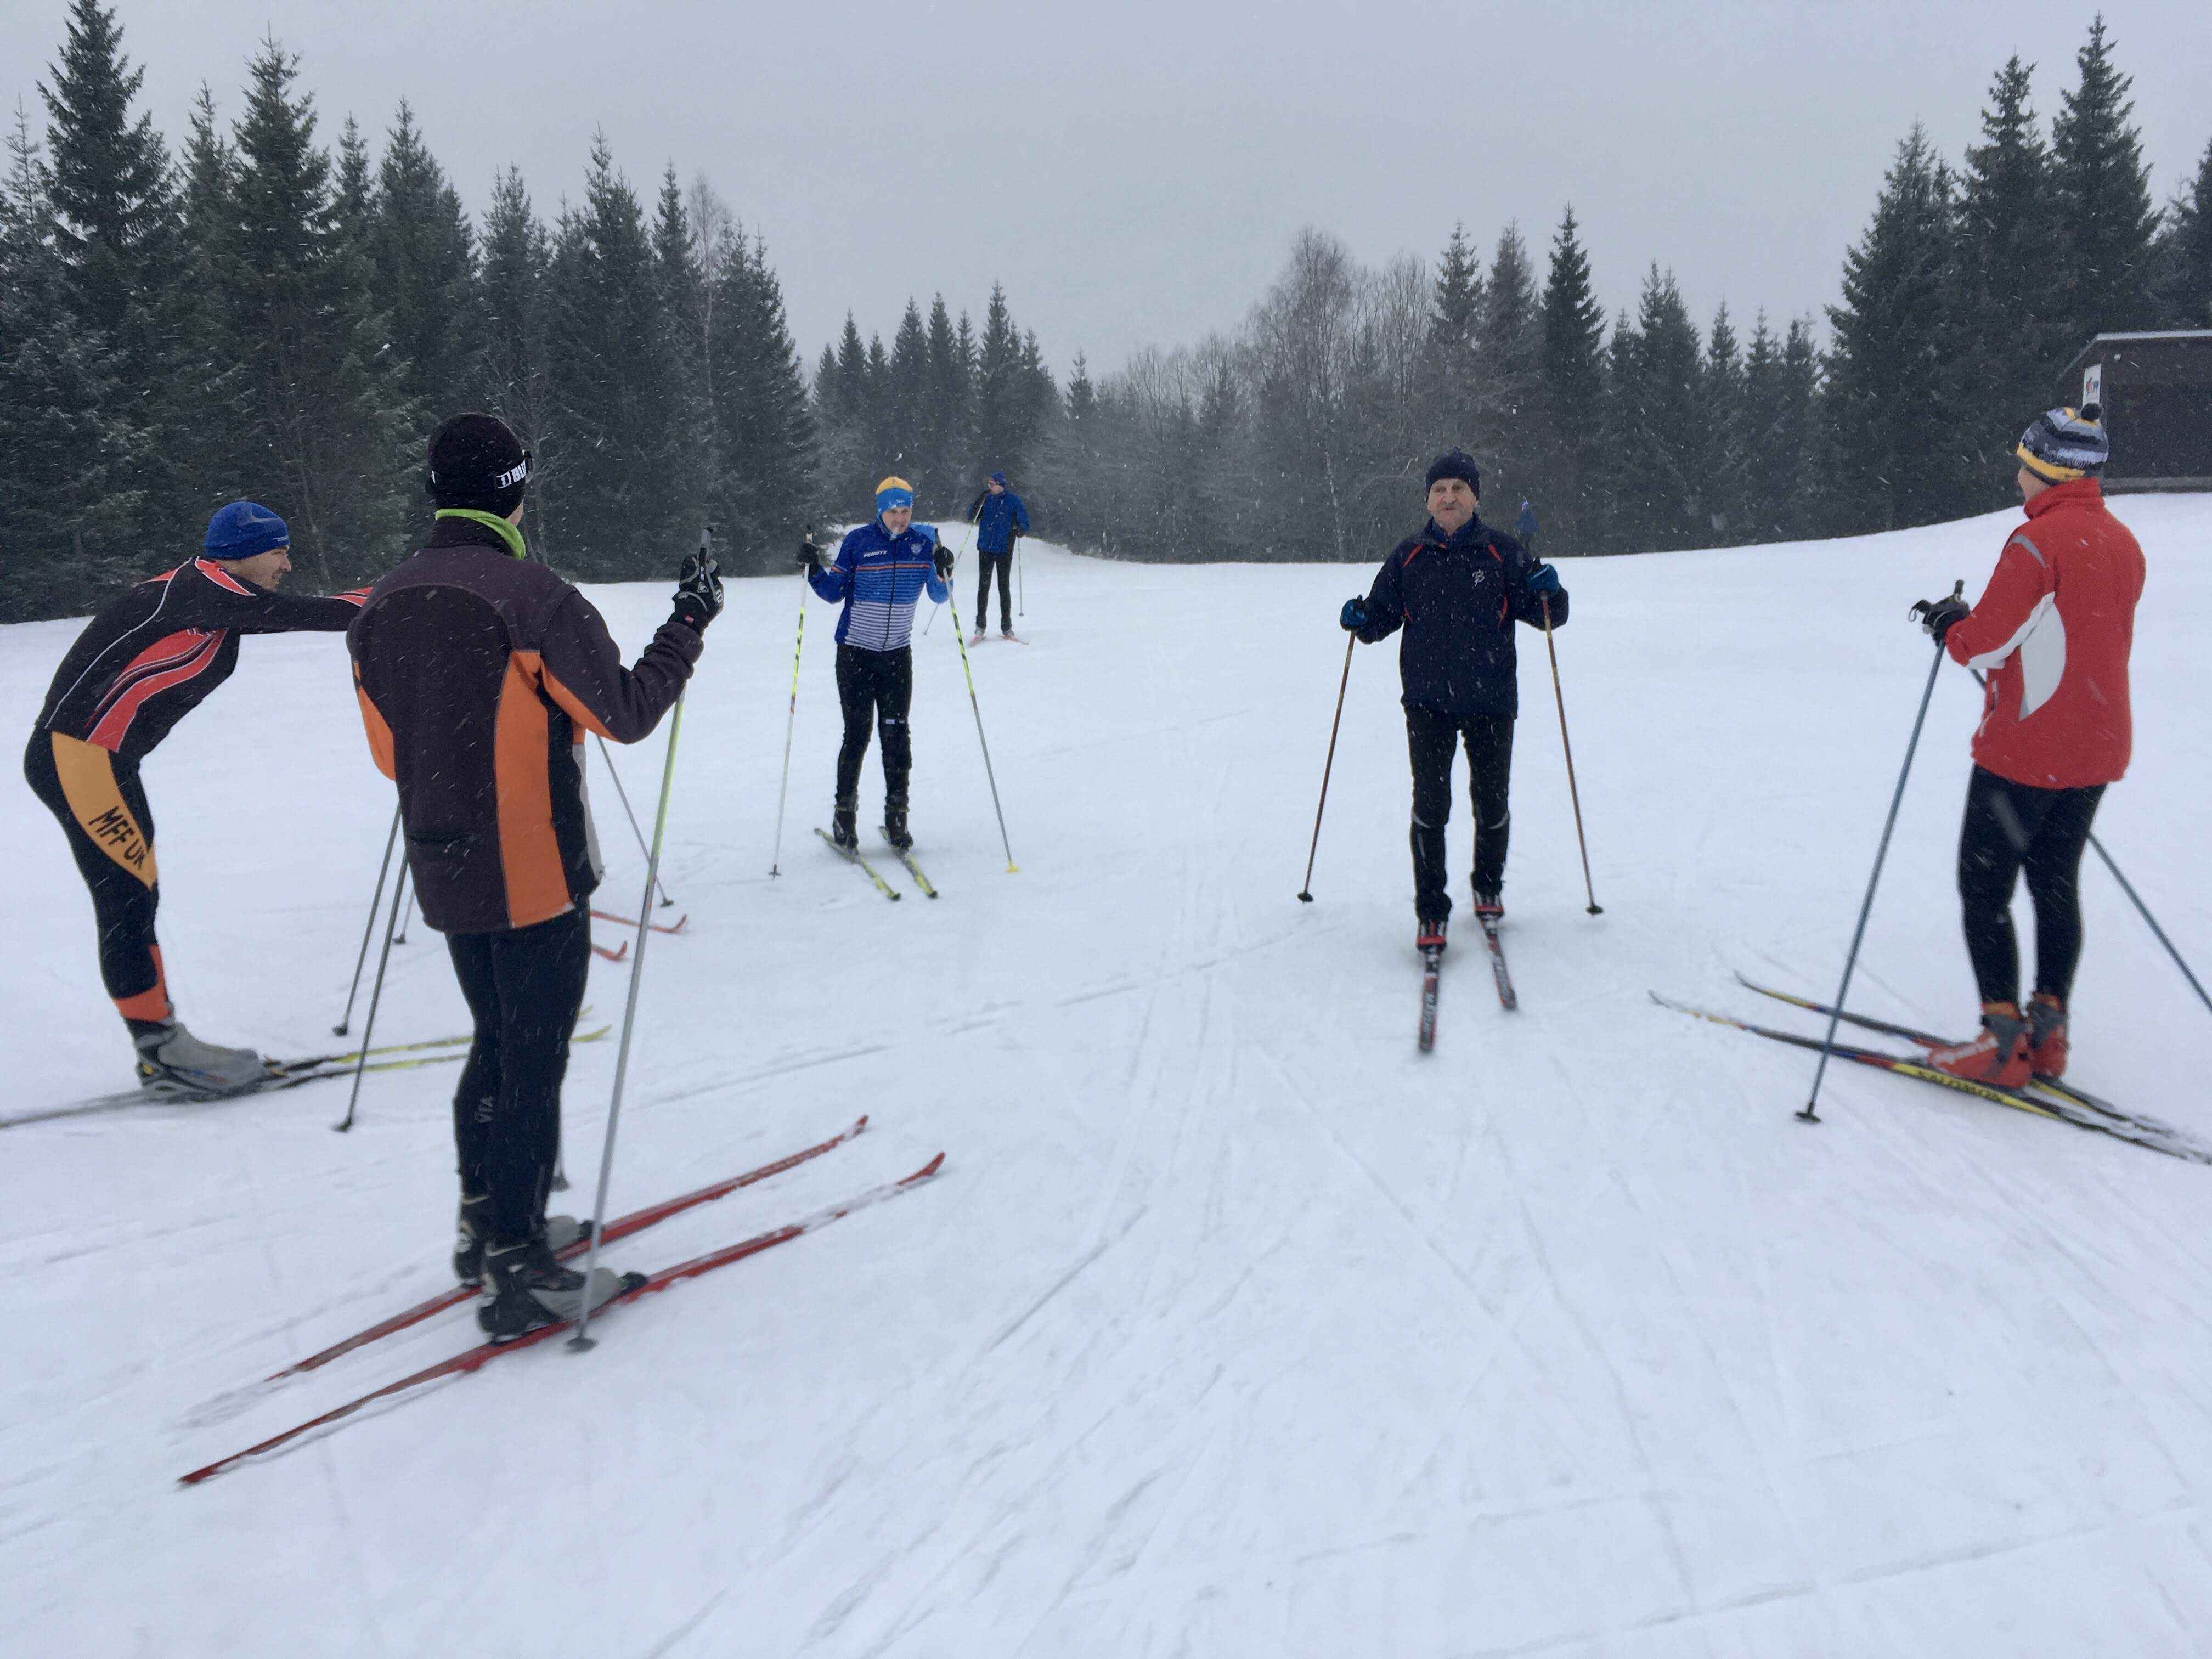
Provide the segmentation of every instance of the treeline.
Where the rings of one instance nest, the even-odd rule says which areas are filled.
[[[1478,455],[1490,515],[1536,503],[1546,554],[1619,552],[1862,532],[1942,520],[2005,501],[2008,447],[2073,351],[2100,330],[2212,325],[2212,149],[2162,215],[2154,208],[2128,92],[2100,18],[2046,132],[2017,58],[1996,75],[1977,143],[1954,167],[1916,130],[1904,141],[1826,318],[1693,319],[1672,274],[1651,268],[1634,309],[1607,319],[1571,209],[1540,250],[1509,224],[1486,252],[1458,228],[1436,260],[1364,269],[1325,233],[1301,234],[1279,278],[1236,334],[1175,352],[1146,351],[1096,380],[1079,354],[1063,388],[997,288],[979,327],[945,302],[908,303],[888,346],[852,319],[806,376],[766,251],[702,178],[643,200],[596,142],[580,199],[545,220],[511,167],[474,223],[404,103],[376,153],[349,118],[327,149],[293,56],[264,41],[233,116],[204,88],[178,154],[152,126],[112,9],[74,0],[59,57],[39,87],[44,127],[18,115],[0,206],[0,619],[76,612],[194,546],[212,508],[243,495],[286,515],[307,580],[337,586],[386,569],[425,525],[421,446],[443,414],[472,405],[504,415],[533,450],[532,544],[568,574],[597,580],[662,574],[704,519],[718,520],[734,568],[779,569],[801,525],[856,517],[886,471],[915,483],[925,517],[951,516],[994,466],[1013,474],[1041,530],[1113,556],[1158,560],[1368,558],[1406,528],[1428,459],[1449,443]]]
[[[516,170],[500,176],[479,229],[404,104],[377,155],[350,119],[327,150],[293,57],[269,40],[252,61],[239,112],[227,122],[204,88],[180,155],[172,155],[137,100],[143,73],[127,61],[113,10],[75,0],[61,56],[39,88],[46,118],[42,137],[19,114],[0,203],[0,617],[77,611],[195,546],[211,509],[240,495],[262,500],[288,518],[305,580],[336,586],[386,569],[428,522],[422,447],[434,422],[459,407],[487,407],[506,416],[533,451],[532,544],[570,574],[599,579],[665,573],[710,517],[739,550],[786,546],[817,507],[815,416],[767,253],[702,180],[680,189],[672,167],[649,206],[619,173],[604,141],[592,148],[581,200],[543,220]]]
[[[2124,77],[2100,17],[2092,26],[2046,138],[2032,104],[2032,68],[2014,58],[1995,76],[1978,142],[1954,168],[1917,128],[1899,146],[1867,231],[1849,252],[1824,345],[1810,317],[1743,324],[1723,306],[1701,329],[1668,271],[1649,270],[1636,307],[1606,324],[1573,211],[1562,215],[1540,274],[1518,228],[1508,225],[1484,264],[1462,229],[1454,233],[1432,271],[1409,259],[1370,270],[1321,232],[1301,235],[1279,279],[1236,335],[1173,353],[1148,352],[1095,384],[1079,359],[1030,484],[1051,525],[1087,547],[1141,558],[1367,558],[1405,531],[1429,457],[1455,441],[1483,464],[1485,512],[1509,525],[1523,497],[1538,507],[1546,554],[1613,553],[1861,532],[1948,520],[2010,501],[2008,453],[2070,357],[2098,331],[2212,325],[2212,147],[2163,216],[2155,210]]]

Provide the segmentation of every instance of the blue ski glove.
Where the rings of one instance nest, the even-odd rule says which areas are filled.
[[[1367,625],[1369,619],[1363,597],[1355,597],[1345,602],[1340,615],[1340,626],[1347,631],[1357,631]]]
[[[1540,562],[1533,567],[1527,579],[1526,586],[1532,594],[1542,596],[1555,596],[1563,593],[1562,585],[1555,568],[1550,564]]]

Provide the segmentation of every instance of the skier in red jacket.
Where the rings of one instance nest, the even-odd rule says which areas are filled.
[[[1991,579],[1974,607],[1952,598],[1914,607],[1953,659],[1986,674],[1985,711],[1975,737],[1958,866],[1966,936],[1983,1004],[1981,1034],[1934,1057],[1936,1064],[1959,1076],[2011,1087],[2063,1074],[2067,1058],[2067,1004],[2081,945],[2078,868],[2105,787],[2124,775],[2132,747],[2128,677],[2135,613],[2145,579],[2145,559],[2132,533],[2106,508],[2099,477],[2110,453],[2098,405],[2048,410],[2030,426],[2015,450],[2027,521],[2008,536]],[[2019,1003],[2020,962],[2008,905],[2024,868],[2037,921],[2036,991],[2024,1012]]]

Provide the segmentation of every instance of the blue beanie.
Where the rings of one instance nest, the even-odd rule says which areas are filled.
[[[876,509],[879,514],[897,507],[912,507],[914,501],[914,494],[911,485],[904,479],[894,476],[884,478],[879,484],[875,498]]]
[[[238,501],[221,507],[210,520],[203,544],[206,556],[219,560],[244,559],[289,545],[289,529],[285,520],[266,507],[252,501]]]
[[[989,482],[1006,486],[1008,481],[1006,473],[1002,471],[996,471],[990,474]]]

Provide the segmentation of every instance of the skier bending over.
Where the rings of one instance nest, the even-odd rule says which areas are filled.
[[[1427,471],[1428,522],[1385,559],[1367,596],[1346,601],[1340,623],[1364,642],[1376,642],[1404,627],[1401,670],[1413,779],[1412,848],[1419,945],[1425,949],[1443,947],[1450,908],[1445,856],[1452,763],[1462,738],[1468,750],[1476,843],[1471,884],[1477,916],[1492,923],[1503,916],[1501,894],[1510,824],[1509,790],[1517,699],[1515,620],[1539,627],[1566,622],[1569,599],[1553,568],[1534,561],[1514,538],[1478,520],[1480,474],[1472,457],[1455,448],[1437,458]]]
[[[2068,1057],[2068,1001],[2081,947],[2078,868],[2105,787],[2124,776],[2132,750],[2129,673],[2134,614],[2145,580],[2145,560],[2135,537],[2105,507],[2100,476],[2110,452],[2098,404],[2047,410],[2027,428],[2015,451],[2027,521],[2008,536],[1988,586],[1973,608],[1950,598],[1913,607],[1953,659],[1987,673],[1984,715],[1976,732],[1957,864],[1964,930],[1982,1004],[1982,1030],[1974,1039],[1935,1054],[1934,1063],[1955,1075],[2009,1087],[2063,1075]],[[2020,956],[2008,906],[2023,867],[2036,917],[2036,990],[2025,1012],[2019,1005]]]
[[[329,598],[283,598],[276,591],[291,568],[287,523],[265,506],[241,500],[216,511],[206,529],[202,556],[136,586],[92,618],[61,663],[34,726],[24,759],[27,781],[59,822],[94,902],[103,983],[131,1032],[141,1085],[180,1095],[209,1097],[251,1090],[270,1076],[255,1051],[205,1044],[181,1025],[170,1002],[155,923],[159,896],[153,821],[139,776],[140,763],[179,721],[234,672],[242,634],[343,630],[356,616],[364,591]]]
[[[949,600],[952,555],[939,544],[934,528],[912,524],[913,490],[905,480],[892,476],[880,482],[876,495],[877,518],[848,533],[826,569],[813,543],[803,541],[799,557],[817,594],[845,605],[836,629],[836,678],[845,730],[838,757],[831,834],[839,848],[856,848],[857,787],[872,726],[880,727],[884,793],[883,836],[902,852],[914,844],[908,825],[911,751],[908,720],[913,684],[910,641],[914,611],[923,592],[939,605]]]
[[[485,1289],[478,1323],[496,1340],[576,1316],[619,1288],[610,1269],[586,1279],[560,1265],[554,1252],[581,1234],[574,1218],[544,1214],[559,1147],[560,1093],[591,957],[587,903],[601,877],[581,777],[584,732],[628,744],[650,734],[686,684],[723,595],[714,561],[704,552],[685,559],[672,610],[633,668],[626,669],[599,612],[576,588],[529,557],[519,528],[531,457],[503,422],[474,411],[448,418],[429,440],[428,484],[437,514],[427,543],[376,585],[349,635],[361,709],[375,764],[398,784],[409,863],[425,922],[447,934],[450,958],[474,1019],[474,1038],[453,1105],[461,1191],[455,1274]]]
[[[976,629],[971,643],[979,643],[985,638],[990,586],[995,570],[999,589],[1002,636],[1012,641],[1011,569],[1018,538],[1030,532],[1030,520],[1022,497],[1010,490],[1005,471],[993,471],[985,488],[971,503],[964,517],[978,526],[975,546],[979,557]]]

